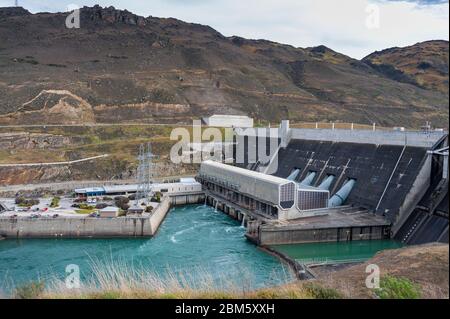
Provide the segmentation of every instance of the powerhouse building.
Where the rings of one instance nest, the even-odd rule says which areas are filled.
[[[214,115],[202,118],[202,120],[206,125],[214,127],[223,127],[230,128],[234,127],[239,128],[250,128],[254,126],[254,120],[248,116],[230,115]]]
[[[288,121],[283,121],[280,127],[254,130],[235,130],[234,155],[234,165],[229,165],[208,161],[202,163],[198,178],[211,204],[221,207],[226,212],[241,219],[246,218],[251,224],[248,230],[258,243],[267,244],[342,240],[394,238],[408,244],[416,244],[439,241],[448,242],[449,221],[448,206],[448,137],[447,131],[426,129],[421,131],[394,130],[373,130],[291,129]]]
[[[329,195],[329,191],[322,189],[304,186],[287,179],[212,161],[204,161],[201,165],[200,171],[197,178],[202,184],[205,190],[257,213],[269,218],[282,219],[291,219],[291,216],[297,216],[300,211],[309,211],[328,207]]]

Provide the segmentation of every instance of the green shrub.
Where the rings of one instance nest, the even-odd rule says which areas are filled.
[[[162,193],[160,192],[156,192],[152,198],[151,201],[154,202],[159,202],[157,203],[161,202]]]
[[[95,212],[94,210],[86,209],[78,209],[80,210],[76,210],[74,211],[78,214],[87,215]]]
[[[87,204],[83,203],[82,203],[78,205],[81,210],[93,210],[96,208],[93,206],[91,206]]]
[[[27,284],[17,287],[14,292],[14,297],[18,299],[36,299],[40,297],[44,292],[45,288],[45,286],[44,282],[32,282]]]
[[[23,204],[21,203],[25,202],[26,199],[24,197],[20,196],[18,197],[16,197],[15,200],[15,204],[18,205]]]
[[[406,278],[401,278],[387,275],[389,276],[382,277],[380,281],[380,288],[375,290],[375,294],[381,299],[418,299],[421,295],[419,287],[408,279]]]
[[[37,199],[27,199],[21,196],[15,198],[15,204],[21,207],[31,207],[37,205],[39,205],[40,201]]]
[[[326,288],[314,283],[309,283],[305,284],[305,289],[307,293],[311,297],[315,299],[342,299],[343,297],[337,290],[329,288]]]
[[[60,197],[54,197],[51,202],[50,206],[51,208],[55,208],[59,206],[60,201]]]
[[[127,204],[131,201],[126,197],[122,196],[119,196],[114,198],[115,202],[115,205],[119,208],[126,211],[127,210],[128,210],[130,206]]]

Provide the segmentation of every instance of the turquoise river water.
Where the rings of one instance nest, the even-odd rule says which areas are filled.
[[[244,238],[245,229],[236,221],[208,206],[198,205],[173,208],[168,214],[155,237],[151,239],[44,239],[6,240],[0,241],[0,290],[8,291],[13,287],[29,281],[44,280],[55,277],[64,278],[66,266],[72,264],[79,265],[82,280],[90,275],[92,266],[107,262],[122,263],[164,276],[168,274],[178,273],[196,277],[196,272],[206,274],[216,282],[225,278],[233,283],[245,285],[252,288],[268,286],[281,283],[293,278],[288,268],[281,261],[259,249]]]
[[[79,266],[82,281],[92,277],[92,268],[101,265],[116,265],[133,269],[143,270],[162,277],[175,274],[188,274],[193,281],[207,274],[210,279],[220,287],[219,283],[225,279],[235,287],[256,288],[280,284],[295,279],[288,267],[278,259],[259,249],[244,238],[245,229],[236,221],[208,206],[198,205],[191,205],[172,209],[161,226],[156,236],[151,239],[44,239],[6,240],[0,241],[0,292],[8,292],[18,285],[37,280],[49,281],[55,277],[63,280],[66,275],[66,266],[74,264]],[[367,242],[337,243],[327,243],[275,246],[271,247],[297,260],[317,262],[326,261],[362,260],[370,258],[379,250],[399,247],[399,244],[391,241],[371,241]]]

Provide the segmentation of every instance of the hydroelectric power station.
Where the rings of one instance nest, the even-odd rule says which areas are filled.
[[[448,243],[448,134],[437,130],[415,131],[377,131],[318,129],[290,129],[288,121],[283,121],[279,128],[251,130],[236,130],[234,147],[235,163],[230,165],[209,161],[202,162],[197,179],[202,185],[209,204],[239,220],[247,227],[247,239],[264,246],[283,244],[391,239],[396,239],[406,244],[416,244],[439,241]],[[265,147],[262,157],[258,150]],[[276,145],[275,149],[268,150],[270,145]],[[244,158],[237,160],[236,155]]]
[[[74,214],[64,215],[58,210],[56,215],[30,218],[5,211],[0,218],[0,235],[7,238],[32,237],[44,238],[113,237],[150,237],[155,234],[171,206],[202,203],[208,204],[238,220],[246,227],[246,238],[261,246],[326,242],[343,242],[394,239],[405,244],[418,244],[437,241],[448,242],[448,133],[440,130],[407,131],[403,130],[304,129],[290,128],[289,121],[283,121],[278,128],[234,129],[234,141],[222,144],[224,148],[233,148],[233,158],[227,158],[229,149],[224,149],[223,157],[229,164],[208,160],[203,161],[195,178],[183,178],[171,183],[150,183],[151,157],[140,152],[141,173],[136,185],[109,185],[76,189],[75,193],[80,201],[92,197],[102,197],[104,201],[109,196],[135,197],[134,204],[120,216],[109,219]],[[150,200],[154,193],[161,193],[161,201],[156,203]],[[119,210],[113,207],[112,215]]]

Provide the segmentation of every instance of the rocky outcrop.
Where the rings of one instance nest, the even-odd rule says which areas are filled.
[[[8,17],[20,16],[31,15],[31,13],[23,8],[21,7],[2,7],[4,8],[0,8],[0,19]]]
[[[69,137],[60,135],[42,134],[34,133],[20,132],[18,133],[0,133],[0,149],[3,150],[35,149],[54,149],[63,147],[70,144],[71,140]]]
[[[66,90],[42,90],[39,94],[32,99],[24,103],[18,111],[11,115],[0,117],[0,123],[7,123],[9,119],[13,118],[23,124],[28,123],[65,124],[85,124],[94,123],[95,119],[92,107],[89,103],[80,97]]]
[[[96,22],[119,23],[131,25],[145,26],[147,24],[147,20],[143,17],[134,14],[126,10],[117,10],[112,6],[105,8],[98,5],[93,6],[95,7],[84,7],[80,10],[81,12],[81,20],[87,19]]]
[[[449,89],[449,45],[448,41],[427,41],[410,46],[401,48],[398,47],[386,49],[382,51],[373,53],[363,59],[363,61],[384,75],[400,82],[409,83],[424,88],[432,90],[440,91],[448,95]]]

